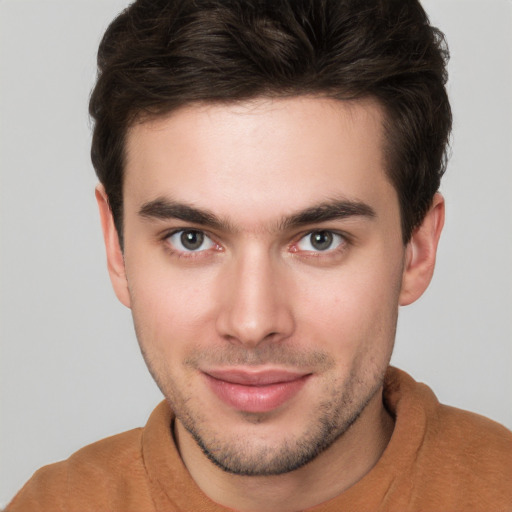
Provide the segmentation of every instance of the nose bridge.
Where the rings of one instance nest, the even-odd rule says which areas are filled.
[[[289,336],[293,330],[293,318],[291,309],[286,298],[286,291],[282,288],[285,280],[278,260],[271,252],[254,241],[234,256],[225,270],[221,287],[218,320],[218,326],[219,332],[222,336],[246,345],[254,347],[263,341],[271,339],[276,340]]]

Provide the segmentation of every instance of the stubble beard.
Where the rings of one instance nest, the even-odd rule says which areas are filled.
[[[240,437],[229,440],[221,440],[212,432],[186,414],[178,418],[185,428],[192,436],[207,458],[217,466],[226,472],[241,476],[266,476],[279,475],[291,472],[306,465],[331,446],[355,423],[366,406],[380,388],[380,383],[372,390],[367,398],[356,407],[352,396],[346,393],[338,403],[324,402],[317,408],[318,415],[303,434],[294,439],[284,439],[280,445],[262,445],[251,449],[249,439]],[[251,423],[260,421],[254,418]]]
[[[226,435],[215,429],[215,418],[207,418],[195,404],[193,395],[186,395],[172,377],[160,367],[158,372],[152,362],[145,358],[151,373],[171,406],[176,418],[190,434],[207,458],[225,472],[242,476],[268,476],[285,474],[305,466],[339,439],[357,420],[369,402],[381,388],[387,364],[379,366],[374,362],[361,371],[360,366],[350,374],[346,380],[336,380],[326,385],[326,390],[323,394],[324,400],[314,409],[304,412],[311,416],[308,426],[299,434],[295,436],[283,437],[279,443],[255,439],[242,434]],[[241,421],[246,421],[249,428],[259,424],[264,428],[267,417],[263,414],[241,413]],[[314,355],[307,356],[309,363],[316,358],[326,370],[335,364],[326,355]],[[275,362],[282,362],[284,357],[269,358],[261,353],[255,356],[244,357],[245,361],[252,358],[252,362],[269,359]],[[242,359],[237,355],[232,357],[222,357],[230,362],[238,362]],[[186,365],[194,367],[200,358],[190,358]],[[298,360],[301,356],[294,354],[293,363],[300,367]]]

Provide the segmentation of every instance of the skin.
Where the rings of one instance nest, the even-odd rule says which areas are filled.
[[[413,302],[424,292],[432,277],[438,240],[444,220],[444,201],[436,194],[429,212],[407,246],[403,246],[397,194],[384,172],[382,110],[372,101],[343,102],[329,99],[299,97],[288,99],[260,99],[232,105],[196,105],[181,109],[164,118],[137,124],[128,131],[124,190],[124,255],[121,250],[103,187],[97,190],[111,279],[119,300],[132,310],[138,339],[149,369],[176,414],[174,434],[182,459],[199,487],[216,502],[242,511],[289,511],[302,509],[332,498],[362,478],[378,460],[392,433],[393,423],[382,402],[382,380],[392,352],[399,306]],[[228,369],[250,376],[288,371],[304,380],[295,393],[275,407],[255,396],[248,410],[226,402],[212,389],[210,373]],[[189,251],[182,241],[183,229],[194,239],[204,234],[204,243]],[[316,247],[310,233],[333,239],[331,245]]]

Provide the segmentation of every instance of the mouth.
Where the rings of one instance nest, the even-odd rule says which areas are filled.
[[[290,400],[300,391],[312,374],[308,373],[300,373],[278,369],[266,369],[260,370],[232,368],[228,369],[218,369],[202,371],[210,388],[217,397],[227,405],[239,411],[251,413],[265,413],[276,409]]]

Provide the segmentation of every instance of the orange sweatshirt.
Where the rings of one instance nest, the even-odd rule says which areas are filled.
[[[395,427],[390,442],[378,462],[366,476],[336,498],[307,510],[311,512],[442,511],[487,512],[512,511],[512,432],[492,421],[478,415],[439,404],[432,391],[399,370],[390,367],[385,381],[384,398],[386,406],[395,419]],[[211,501],[195,484],[181,460],[171,434],[172,414],[166,402],[162,402],[151,415],[146,426],[99,441],[80,450],[66,460],[39,469],[7,507],[6,512],[108,512],[225,512],[229,510]]]

